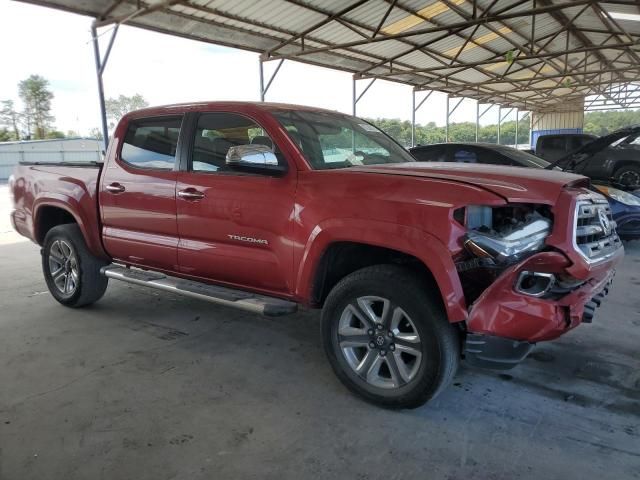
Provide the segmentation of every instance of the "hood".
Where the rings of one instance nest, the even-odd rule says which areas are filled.
[[[640,125],[635,125],[617,130],[609,134],[599,137],[577,149],[572,151],[554,162],[545,168],[550,169],[577,155],[584,155],[591,156],[607,148],[615,142],[631,135],[636,135],[640,133]]]
[[[371,166],[358,166],[349,168],[348,172],[364,172],[376,174],[399,175],[459,182],[480,187],[502,197],[510,202],[528,202],[548,204],[554,204],[557,198],[565,186],[578,186],[585,187],[589,185],[589,180],[585,177],[569,173],[539,169],[480,164],[451,163],[439,162],[407,162],[409,163],[387,164]]]

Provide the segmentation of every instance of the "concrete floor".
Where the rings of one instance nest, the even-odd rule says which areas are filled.
[[[316,311],[274,320],[112,281],[106,296],[91,308],[76,311],[60,306],[49,296],[40,272],[38,248],[7,233],[0,233],[0,480],[55,479],[300,479],[304,478],[359,479],[467,479],[640,479],[640,242],[629,245],[626,261],[619,271],[613,291],[591,325],[584,325],[557,342],[543,344],[519,367],[505,374],[463,367],[452,386],[434,402],[417,410],[395,412],[379,409],[355,398],[335,379],[321,349]]]

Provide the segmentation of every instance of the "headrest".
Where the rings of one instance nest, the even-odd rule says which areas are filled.
[[[265,136],[256,136],[251,140],[251,144],[254,144],[263,145],[273,149],[273,143],[271,139],[269,137]]]

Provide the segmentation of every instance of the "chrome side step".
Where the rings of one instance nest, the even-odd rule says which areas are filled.
[[[166,275],[161,273],[130,268],[114,265],[109,265],[101,269],[101,273],[109,278],[143,286],[149,287],[222,305],[237,308],[267,316],[280,316],[294,313],[298,310],[296,303],[276,298],[208,284],[192,281]]]

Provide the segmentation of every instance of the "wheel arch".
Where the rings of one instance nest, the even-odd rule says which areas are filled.
[[[636,168],[636,169],[640,171],[640,160],[626,159],[622,159],[616,161],[613,166],[613,175],[615,176],[618,172],[620,170],[625,167],[632,166]]]
[[[450,322],[457,322],[466,319],[467,313],[464,295],[450,252],[436,237],[417,229],[400,225],[366,220],[347,219],[343,220],[332,220],[315,228],[306,245],[300,263],[297,280],[297,295],[313,306],[321,306],[329,291],[340,279],[358,269],[378,264],[393,263],[405,265],[420,275],[423,279],[436,287]]]
[[[89,251],[98,258],[106,259],[108,258],[102,246],[97,218],[93,221],[83,218],[79,205],[75,205],[76,201],[72,199],[51,197],[37,199],[34,203],[33,210],[33,238],[39,245],[43,245],[46,235],[51,228],[60,225],[74,223],[79,227]]]

